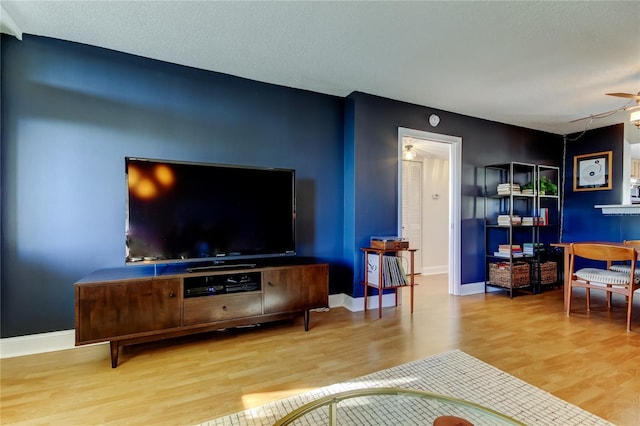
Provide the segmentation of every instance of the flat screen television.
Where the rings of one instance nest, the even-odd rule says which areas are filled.
[[[198,262],[211,261],[215,263],[232,260],[295,255],[295,171],[291,169],[267,168],[171,161],[125,157],[126,181],[126,264],[153,263]]]

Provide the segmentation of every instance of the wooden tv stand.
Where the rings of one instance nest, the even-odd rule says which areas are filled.
[[[295,265],[258,267],[245,269],[225,268],[221,270],[190,272],[168,268],[160,273],[152,267],[136,267],[98,270],[75,283],[75,324],[76,346],[106,341],[110,342],[112,367],[117,368],[120,347],[127,345],[240,326],[256,324],[292,318],[303,314],[305,331],[309,330],[309,310],[328,307],[328,264],[303,264]]]

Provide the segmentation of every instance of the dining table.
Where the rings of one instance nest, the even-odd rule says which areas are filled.
[[[568,292],[571,291],[571,273],[570,269],[571,251],[571,242],[559,242],[549,244],[553,247],[557,247],[563,249],[563,274],[564,278],[563,289],[563,307],[566,312],[568,300]],[[585,241],[585,243],[596,243],[614,245],[624,246],[625,244],[621,242],[595,241]],[[640,260],[640,246],[633,245],[637,251],[637,259]]]

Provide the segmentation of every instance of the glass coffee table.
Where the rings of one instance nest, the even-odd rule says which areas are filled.
[[[334,426],[351,425],[404,425],[472,425],[476,426],[485,425],[525,425],[518,421],[494,410],[472,402],[418,390],[386,387],[384,388],[370,388],[347,391],[338,393],[314,400],[294,410],[276,422],[273,426],[298,425],[329,425]]]

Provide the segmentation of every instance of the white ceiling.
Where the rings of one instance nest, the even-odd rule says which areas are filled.
[[[632,143],[640,143],[640,130],[628,124],[629,112],[619,112],[607,118],[568,123],[575,119],[624,107],[629,100],[604,95],[611,92],[640,93],[640,2],[597,1],[436,1],[414,2],[390,1],[294,2],[266,1],[55,1],[1,0],[2,32],[34,34],[98,46],[170,62],[343,97],[358,91],[505,123],[561,134],[625,122],[625,137]]]

